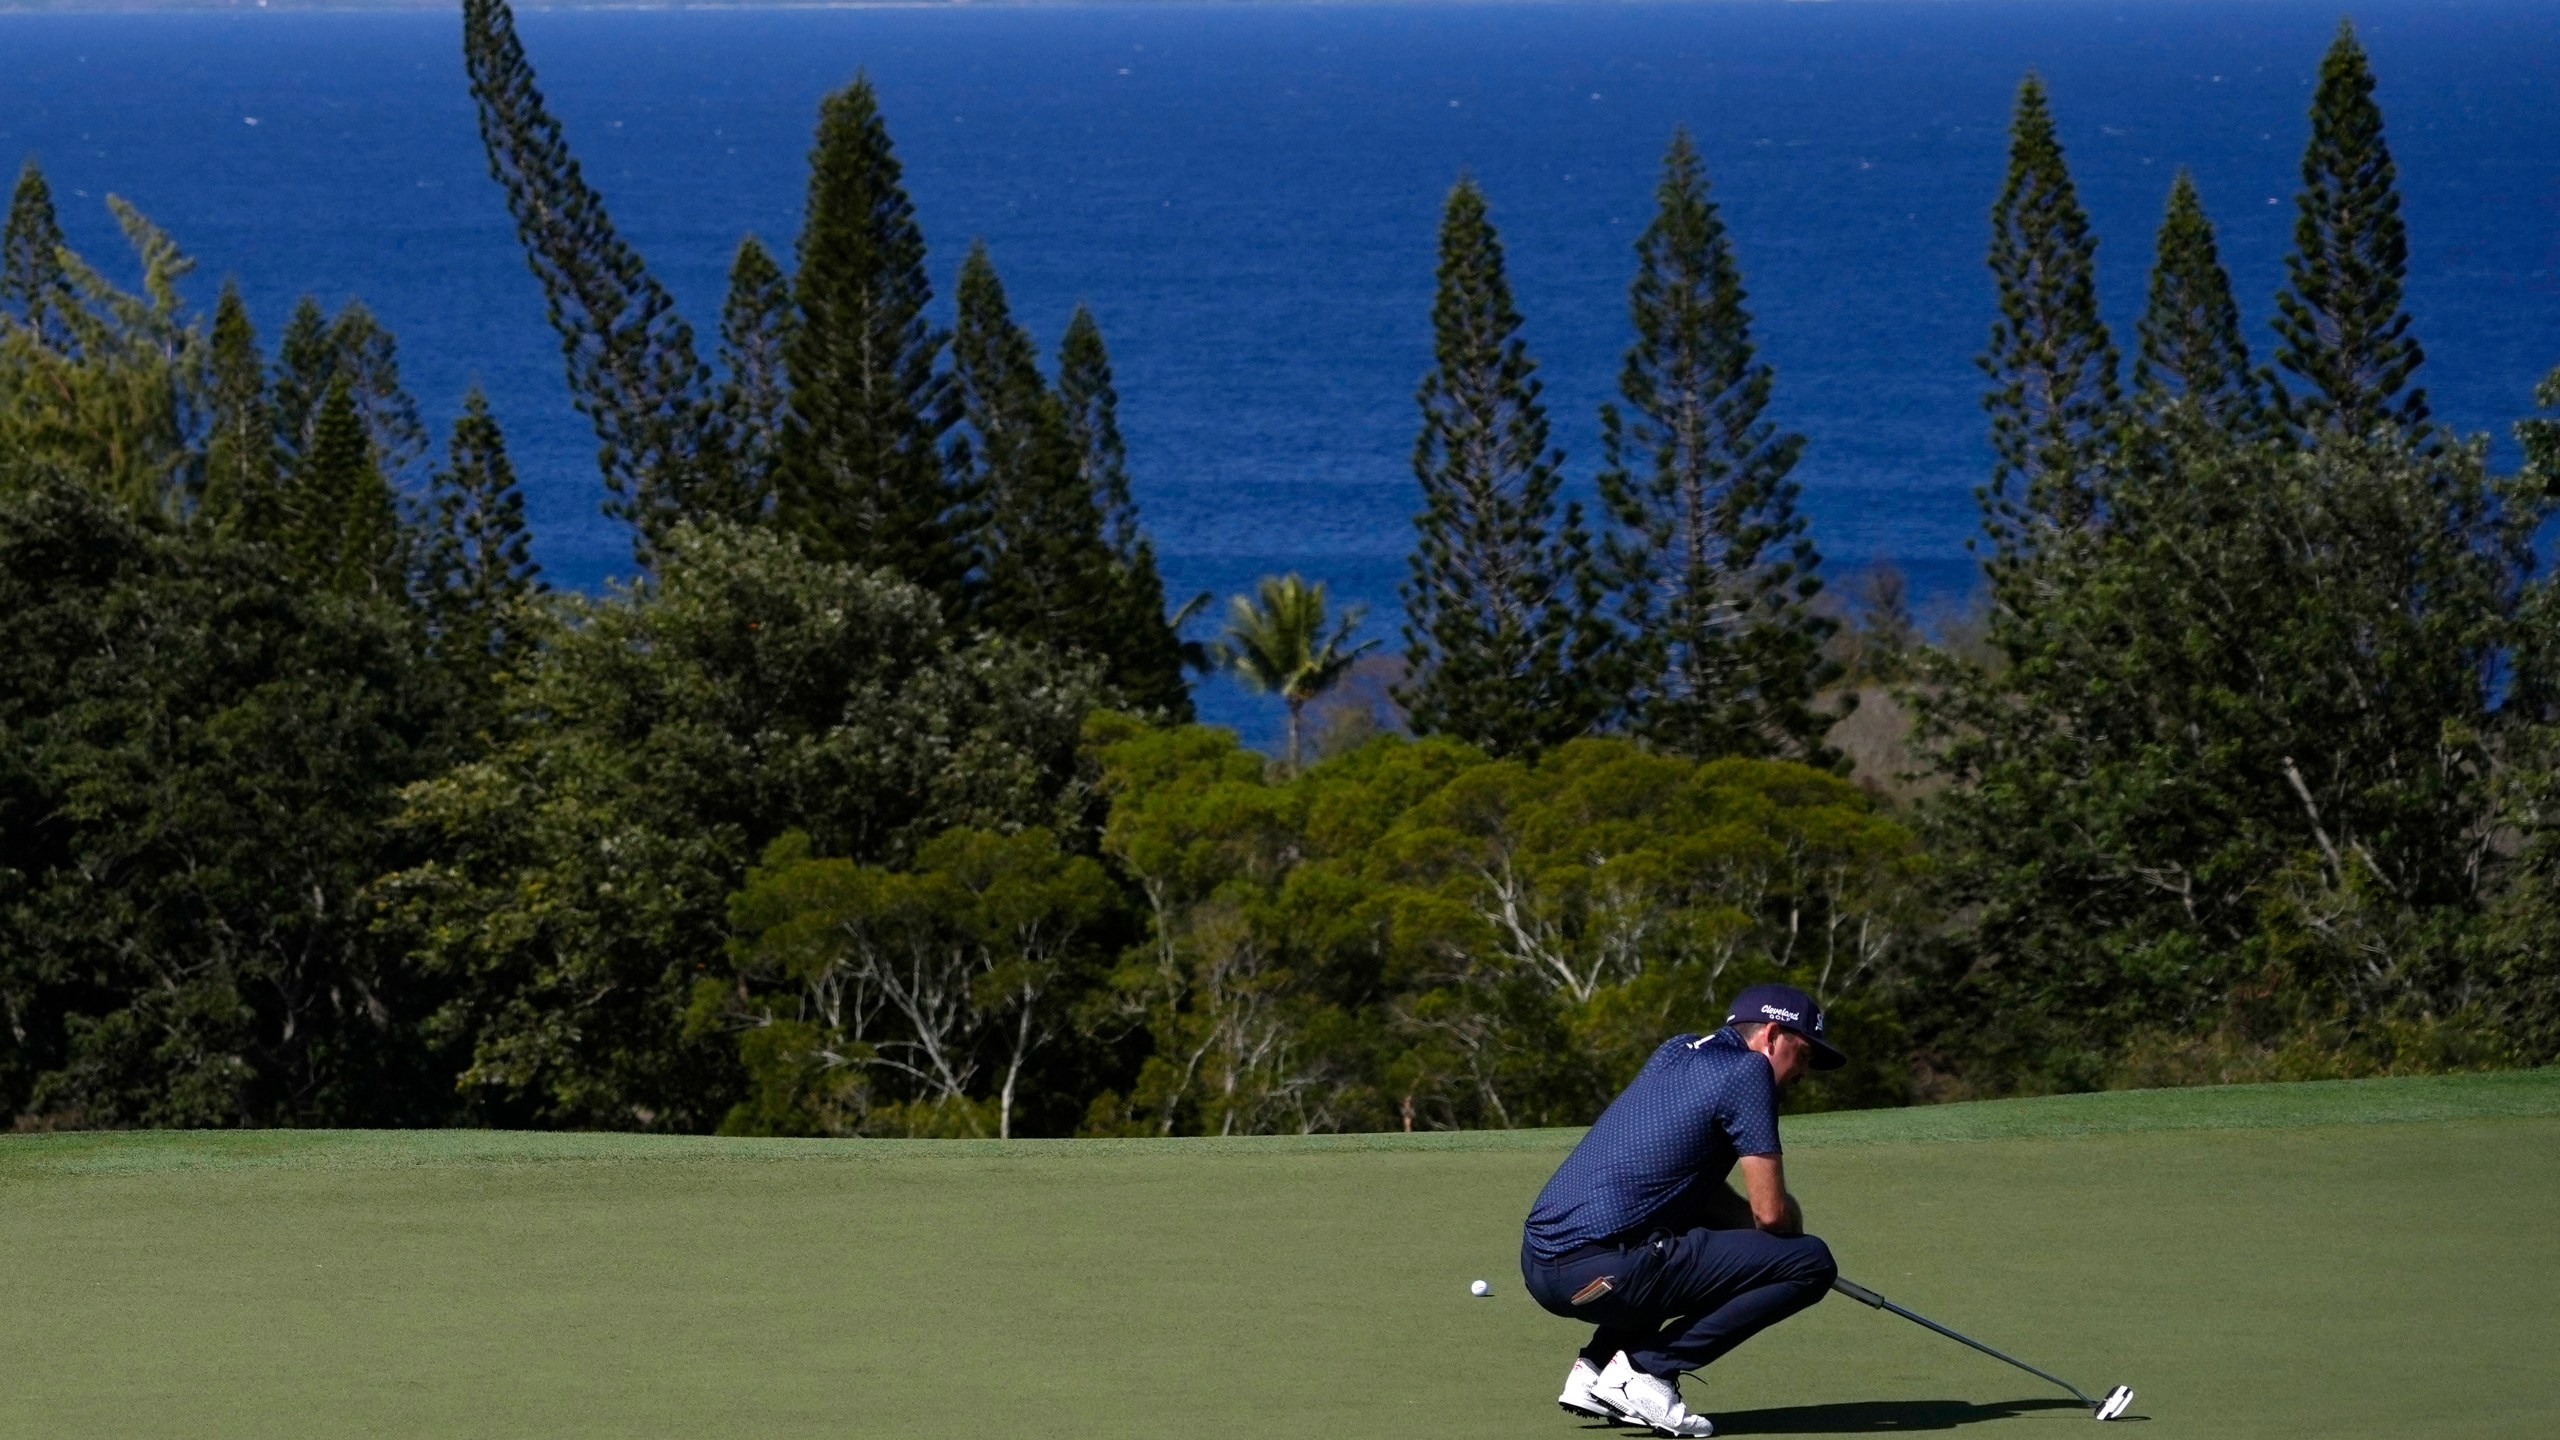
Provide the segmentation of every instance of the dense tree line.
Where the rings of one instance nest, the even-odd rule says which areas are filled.
[[[1993,250],[2004,303],[1985,364],[2003,464],[1988,495],[1989,663],[1936,665],[1922,708],[1944,791],[1924,817],[1962,921],[1944,936],[1934,1001],[2000,1019],[1947,1030],[1946,1062],[2016,1083],[2084,1086],[2120,1075],[2172,1079],[2355,1065],[2460,1063],[2550,1056],[2549,959],[2495,917],[2535,905],[2539,815],[2512,798],[2535,770],[2549,682],[2539,635],[2551,582],[2537,576],[2532,539],[2549,512],[2550,453],[2529,424],[2529,465],[2512,476],[2490,470],[2484,442],[2435,429],[2413,378],[2421,356],[2401,301],[2408,247],[2371,71],[2353,32],[2343,28],[2319,69],[2286,284],[2277,296],[2277,373],[2253,366],[2200,198],[2182,174],[2168,197],[2129,400],[2116,392],[2115,351],[2094,305],[2092,246],[2039,85],[2022,90]]]
[[[400,384],[392,338],[361,308],[298,307],[271,361],[262,353],[237,294],[226,287],[209,324],[184,312],[176,287],[189,265],[168,238],[127,207],[115,207],[144,269],[141,293],[122,292],[62,247],[43,178],[30,166],[17,184],[5,233],[9,264],[0,284],[0,685],[0,997],[9,1026],[0,1072],[12,1112],[66,1124],[430,1123],[451,1114],[451,1073],[417,1022],[432,1002],[431,982],[376,934],[370,887],[407,858],[397,826],[402,790],[466,760],[504,720],[496,685],[534,654],[545,620],[503,442],[476,395],[466,402],[445,466],[429,468],[423,427]]]
[[[1557,450],[1488,195],[1463,177],[1446,201],[1414,465],[1420,495],[1392,730],[1301,724],[1368,649],[1317,583],[1271,577],[1212,645],[1184,640],[1133,502],[1108,350],[1081,308],[1045,362],[982,245],[961,258],[946,313],[877,97],[861,78],[818,107],[802,230],[786,254],[742,237],[710,356],[583,177],[499,0],[466,0],[463,53],[485,140],[639,570],[596,596],[543,587],[503,435],[475,392],[436,455],[386,329],[361,306],[297,305],[268,348],[236,289],[193,311],[178,246],[117,201],[142,286],[123,291],[66,247],[40,170],[22,172],[0,249],[0,1101],[21,1125],[466,1124],[902,1135],[1155,1134],[1580,1123],[1667,1032],[1711,1024],[1740,985],[1783,976],[1822,993],[1856,1059],[1805,1103],[2549,1060],[2560,1048],[2555,588],[2536,568],[2560,421],[2525,419],[2521,470],[2430,423],[2402,284],[2409,251],[2371,72],[2350,30],[2321,65],[2271,369],[2254,361],[2200,192],[2173,181],[2125,375],[2048,93],[2027,78],[1991,220],[1983,613],[1969,633],[1923,637],[1887,573],[1844,608],[1824,591],[1741,275],[1696,144],[1674,136],[1633,259],[1629,349],[1587,473]],[[1186,670],[1217,666],[1280,698],[1290,743],[1270,759],[1191,721]],[[1853,760],[1842,738],[1858,701],[1916,721],[1901,768]]]

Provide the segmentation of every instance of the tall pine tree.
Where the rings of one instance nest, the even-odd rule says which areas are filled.
[[[352,380],[342,375],[332,378],[317,409],[308,446],[291,477],[285,523],[278,544],[296,574],[315,585],[350,593],[405,594],[407,559],[395,495],[375,464],[374,447],[357,407]]]
[[[315,299],[307,294],[299,300],[280,339],[268,409],[276,448],[284,467],[291,470],[313,448],[321,406],[330,388],[343,380],[369,445],[372,464],[395,492],[406,493],[421,482],[428,435],[416,404],[400,380],[394,336],[359,302],[350,301],[335,317],[327,317]]]
[[[201,466],[197,406],[205,339],[201,323],[188,312],[178,289],[195,264],[166,233],[126,202],[110,195],[106,202],[140,270],[139,287],[126,291],[59,243],[59,233],[41,177],[31,172],[23,180],[0,244],[13,301],[0,314],[0,354],[9,372],[0,389],[0,456],[79,474],[84,482],[136,509],[175,521],[188,513]]]
[[[347,379],[352,401],[372,443],[375,466],[396,491],[406,491],[420,483],[431,440],[416,403],[400,380],[395,338],[360,301],[349,301],[331,321],[327,337],[336,375]]]
[[[2094,267],[2095,240],[2067,169],[2041,79],[2029,73],[2018,91],[2006,180],[1993,209],[1989,262],[1997,287],[1999,313],[1980,365],[1993,383],[1985,397],[1996,460],[1993,481],[1983,497],[1987,530],[2001,556],[2035,546],[2044,528],[2086,525],[2096,514],[2103,442],[2118,401],[2117,355],[2099,314]]]
[[[1116,419],[1117,396],[1107,349],[1089,310],[1078,305],[1060,343],[1056,391],[1071,444],[1078,459],[1080,482],[1102,518],[1102,533],[1114,561],[1119,583],[1111,599],[1117,636],[1109,682],[1131,708],[1186,722],[1193,714],[1187,682],[1183,678],[1183,643],[1167,618],[1164,589],[1150,541],[1142,529],[1128,479],[1125,448]]]
[[[289,464],[308,450],[321,404],[338,370],[339,357],[331,336],[328,317],[315,297],[306,294],[298,300],[279,339],[272,385],[271,418],[275,428],[276,445]]]
[[[1561,455],[1549,448],[1549,426],[1483,193],[1471,178],[1462,178],[1448,197],[1441,226],[1433,321],[1435,365],[1417,391],[1422,418],[1413,464],[1424,497],[1404,600],[1407,677],[1396,693],[1416,734],[1449,734],[1500,755],[1530,753],[1592,730],[1602,706],[1583,667],[1596,633],[1584,577],[1590,561],[1577,507],[1558,513]]]
[[[1117,394],[1107,351],[1098,326],[1086,306],[1078,304],[1069,321],[1059,347],[1057,392],[1081,460],[1084,478],[1104,516],[1105,532],[1114,550],[1126,561],[1145,543],[1127,473],[1125,444],[1116,420]]]
[[[764,246],[752,234],[742,241],[731,264],[728,294],[723,308],[721,357],[726,375],[721,395],[743,499],[752,502],[752,513],[739,519],[762,518],[771,502],[789,401],[784,355],[792,322],[790,284]]]
[[[1627,354],[1619,385],[1625,406],[1603,406],[1602,500],[1618,530],[1604,539],[1599,574],[1619,627],[1607,672],[1630,729],[1667,748],[1694,755],[1777,755],[1828,761],[1822,737],[1836,717],[1813,701],[1840,669],[1824,653],[1835,623],[1807,608],[1820,589],[1818,556],[1795,504],[1798,488],[1789,475],[1805,442],[1764,419],[1773,372],[1756,358],[1741,275],[1696,150],[1684,130],[1671,140],[1656,193],[1657,213],[1637,242],[1638,270],[1630,295],[1636,342]]]
[[[567,360],[569,390],[598,433],[600,467],[609,492],[608,512],[636,525],[635,555],[644,563],[667,527],[690,516],[734,514],[745,508],[727,449],[717,394],[672,299],[614,227],[599,196],[585,181],[557,120],[549,113],[518,39],[506,0],[464,0],[464,58],[492,173],[502,187]]]
[[[210,339],[208,373],[208,432],[199,498],[200,516],[220,533],[244,539],[272,535],[278,523],[277,454],[263,361],[247,310],[235,285],[226,283],[218,299]]]
[[[27,326],[38,340],[59,353],[67,347],[71,339],[61,313],[73,302],[61,256],[64,240],[47,182],[34,158],[27,159],[14,187],[4,228],[0,226],[0,312]]]
[[[2371,68],[2349,22],[2343,22],[2321,65],[2311,113],[2311,135],[2302,160],[2293,251],[2287,262],[2288,286],[2277,298],[2278,364],[2309,385],[2309,393],[2285,398],[2289,415],[2300,429],[2332,427],[2359,435],[2385,423],[2413,430],[2425,426],[2429,412],[2423,390],[2408,387],[2424,356],[2402,307],[2408,243],[2396,187],[2396,167],[2385,141]]]
[[[954,420],[945,378],[934,367],[945,338],[927,323],[926,249],[874,92],[866,79],[859,78],[821,103],[794,284],[798,313],[785,348],[792,403],[781,443],[780,508],[784,522],[829,556],[891,571],[937,595],[955,617],[967,604],[971,560],[958,513],[967,497],[955,493],[940,464],[939,444]]]
[[[983,583],[974,612],[980,625],[998,634],[1088,656],[1118,671],[1120,570],[1102,534],[1102,515],[1088,486],[1063,408],[1041,377],[1032,341],[1013,320],[1000,280],[983,246],[973,246],[959,273],[951,375],[965,428],[952,440],[947,463],[976,501],[974,528]]]
[[[479,386],[473,386],[451,431],[446,465],[434,476],[434,522],[428,561],[428,609],[440,658],[465,675],[469,688],[485,699],[490,677],[521,662],[532,641],[527,604],[544,588],[530,553],[523,501],[499,426]]]
[[[2139,351],[2134,373],[2135,399],[2147,413],[2156,414],[2174,402],[2188,402],[2209,422],[2240,434],[2254,433],[2263,423],[2265,404],[2259,375],[2253,370],[2227,271],[2220,260],[2214,230],[2188,173],[2183,168],[2174,179],[2157,239],[2147,307],[2137,327]]]

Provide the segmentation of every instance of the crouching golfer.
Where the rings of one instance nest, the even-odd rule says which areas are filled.
[[[1664,1436],[1712,1436],[1712,1423],[1687,1411],[1677,1386],[1681,1373],[1708,1365],[1753,1335],[1819,1301],[1838,1272],[1826,1245],[1803,1231],[1801,1210],[1784,1185],[1777,1115],[1777,1096],[1808,1069],[1836,1069],[1846,1058],[1823,1038],[1822,1012],[1802,990],[1774,983],[1744,989],[1715,1034],[1677,1036],[1659,1048],[1545,1185],[1526,1222],[1522,1262],[1527,1291],[1549,1312],[1597,1327],[1568,1373],[1558,1404],[1579,1417],[1647,1426]],[[1726,1182],[1738,1159],[1748,1200]]]

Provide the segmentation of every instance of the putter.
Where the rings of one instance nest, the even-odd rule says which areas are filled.
[[[1851,1299],[1870,1307],[1888,1311],[1965,1345],[2060,1386],[2093,1411],[2094,1420],[2110,1421],[2124,1414],[2133,1399],[2132,1387],[2120,1385],[2110,1390],[2102,1400],[2093,1400],[2088,1394],[2061,1378],[1948,1328],[1889,1301],[1879,1294],[1844,1278],[1835,1278],[1832,1288]]]

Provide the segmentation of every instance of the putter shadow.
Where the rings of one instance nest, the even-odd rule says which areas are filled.
[[[1718,1435],[1861,1435],[1950,1430],[1973,1423],[2019,1417],[2036,1412],[2059,1410],[2085,1412],[2085,1407],[2073,1401],[2042,1397],[1980,1404],[1949,1399],[1856,1401],[1731,1411],[1709,1410]]]

